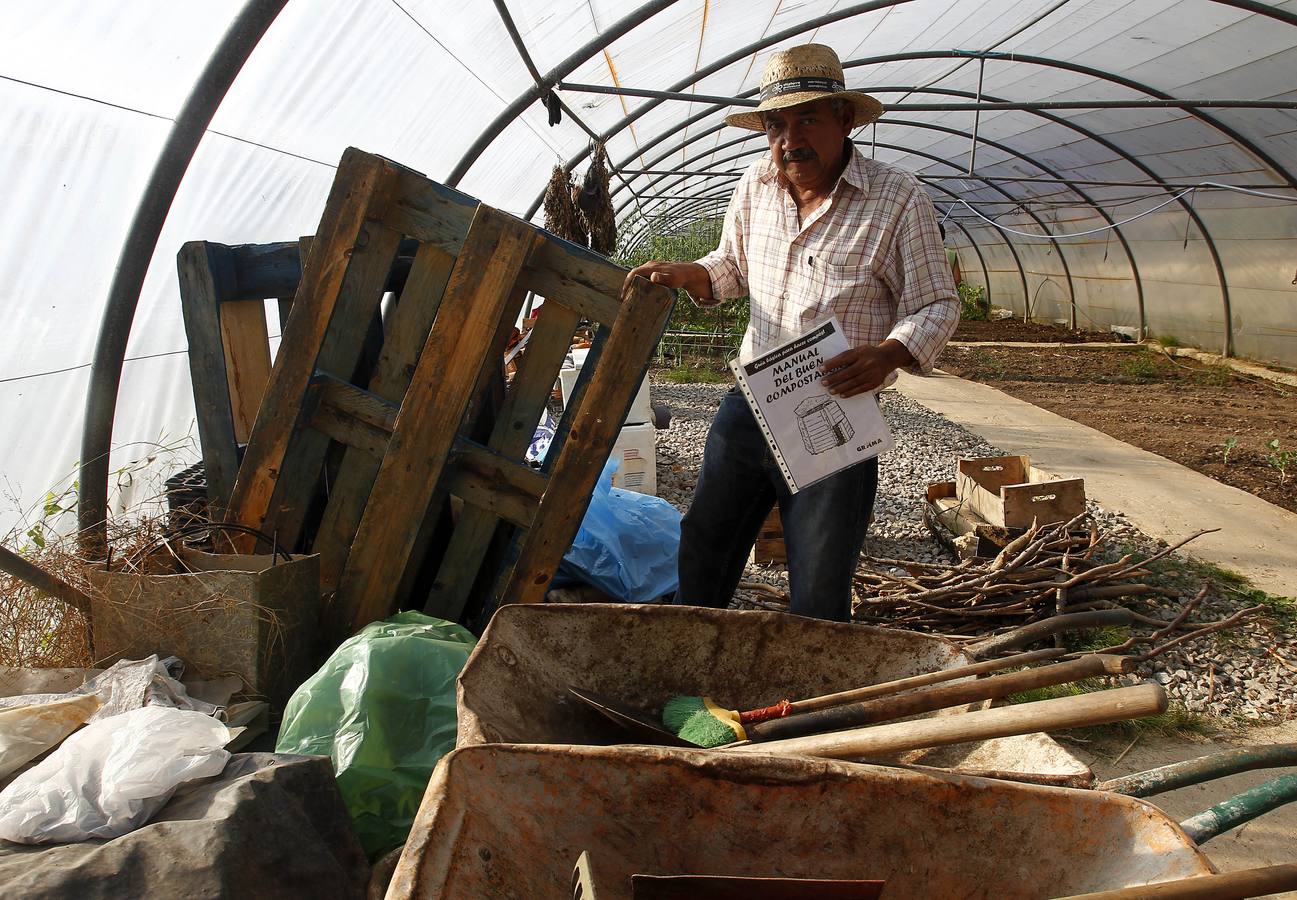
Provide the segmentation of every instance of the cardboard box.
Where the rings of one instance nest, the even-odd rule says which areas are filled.
[[[614,487],[656,495],[656,483],[655,427],[651,424],[637,424],[623,427],[613,448],[612,456],[620,462],[612,482]]]
[[[956,481],[958,499],[991,525],[1013,528],[1029,528],[1033,521],[1040,525],[1069,520],[1085,512],[1084,480],[1080,478],[1064,479],[1032,467],[1026,455],[959,460]]]

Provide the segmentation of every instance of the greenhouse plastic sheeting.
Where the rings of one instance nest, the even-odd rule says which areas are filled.
[[[330,756],[338,784],[365,851],[373,858],[405,842],[436,761],[454,746],[456,735],[455,680],[475,643],[475,637],[459,625],[410,611],[373,623],[343,643],[321,669],[296,691],[286,707],[276,747],[278,753]]]
[[[764,150],[763,136],[723,126],[724,105],[558,90],[570,112],[553,128],[539,103],[528,103],[472,161],[464,155],[535,81],[528,64],[569,82],[734,96],[754,90],[771,52],[811,40],[831,45],[847,64],[847,85],[871,90],[894,109],[854,136],[861,151],[919,174],[941,213],[971,281],[989,286],[992,301],[1022,313],[1101,328],[1138,323],[1141,297],[1148,329],[1214,350],[1223,348],[1228,324],[1238,354],[1297,366],[1297,190],[1297,110],[1270,108],[904,111],[906,104],[973,101],[1136,100],[1160,97],[1297,100],[1297,1],[1240,6],[1209,0],[889,0],[678,0],[653,6],[598,0],[367,0],[290,0],[254,51],[216,113],[175,198],[148,271],[128,348],[112,442],[113,495],[120,506],[158,493],[159,470],[180,468],[198,456],[175,269],[176,251],[188,240],[246,243],[292,240],[314,231],[339,157],[349,144],[390,158],[458,188],[515,215],[533,212],[554,164],[573,161],[580,176],[593,132],[607,137],[623,246],[721,210],[737,174]],[[109,284],[136,205],[173,121],[241,2],[9,0],[0,36],[0,284],[0,421],[6,422],[1,529],[40,515],[42,499],[72,489],[90,364]],[[1267,196],[1198,189],[1205,182],[1251,185]],[[500,11],[510,12],[528,60],[513,43]],[[609,40],[618,22],[643,10],[640,23]]]

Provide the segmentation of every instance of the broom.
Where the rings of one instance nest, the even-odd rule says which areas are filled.
[[[835,730],[981,700],[993,699],[1037,687],[1068,682],[1100,674],[1113,674],[1123,670],[1120,658],[1095,655],[1052,666],[992,678],[946,685],[941,683],[1059,657],[1067,651],[1054,649],[1018,654],[1003,658],[799,701],[784,700],[771,706],[741,712],[726,708],[707,697],[689,696],[673,697],[663,706],[663,724],[681,739],[708,749],[741,740],[771,740],[809,733]]]

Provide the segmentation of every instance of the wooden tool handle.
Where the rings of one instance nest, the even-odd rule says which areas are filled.
[[[1046,731],[1104,724],[1156,714],[1165,711],[1168,699],[1161,686],[1153,682],[1100,692],[912,721],[886,724],[833,733],[769,742],[744,744],[730,748],[734,752],[772,753],[837,758],[854,758]]]
[[[974,702],[1001,698],[1025,691],[1107,674],[1120,674],[1123,670],[1123,656],[1093,654],[1062,663],[981,679],[930,686],[906,693],[819,710],[751,725],[746,728],[748,740],[768,741],[822,733],[876,723]]]
[[[919,675],[793,702],[790,706],[789,714],[798,714],[899,693],[925,686],[1017,667],[1040,661],[1059,658],[1068,652],[1062,649],[1047,649],[1017,654],[1012,656]]]
[[[1244,897],[1265,896],[1288,890],[1297,890],[1297,864],[1283,864],[1216,875],[1200,876],[1159,883],[1070,896],[1060,900],[1233,900]]]

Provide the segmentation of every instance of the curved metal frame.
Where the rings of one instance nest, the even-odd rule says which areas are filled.
[[[125,238],[103,316],[92,368],[83,433],[78,518],[82,531],[105,535],[108,454],[125,349],[144,277],[163,221],[203,132],[237,73],[288,0],[248,0],[199,76],[163,148]],[[526,106],[589,58],[676,0],[653,0],[617,22],[611,29],[582,47],[501,112],[468,149],[447,181],[455,186],[480,155]],[[701,70],[672,90],[678,90],[742,57],[807,30],[867,12],[890,8],[911,0],[879,0],[825,15],[769,36]],[[1210,123],[1283,177],[1289,186],[1297,187],[1290,173],[1252,143],[1212,117],[1195,110],[1196,117]],[[1211,235],[1193,210],[1187,207],[1210,248],[1221,286],[1226,312],[1226,356],[1233,354],[1233,334],[1227,281]],[[1297,15],[1254,0],[1210,0],[1296,27]],[[650,102],[603,134],[605,140],[657,105]],[[1051,61],[1056,66],[1086,72],[1103,79],[1121,83],[1120,76]],[[1024,57],[1008,54],[981,54],[985,58],[1027,61]],[[585,154],[568,163],[574,166]]]
[[[216,111],[242,67],[288,0],[248,0],[217,45],[173,124],[141,197],[122,247],[107,298],[91,368],[82,437],[79,477],[78,522],[83,553],[96,557],[106,545],[107,490],[112,430],[126,349],[143,283],[165,219],[189,164]]]

